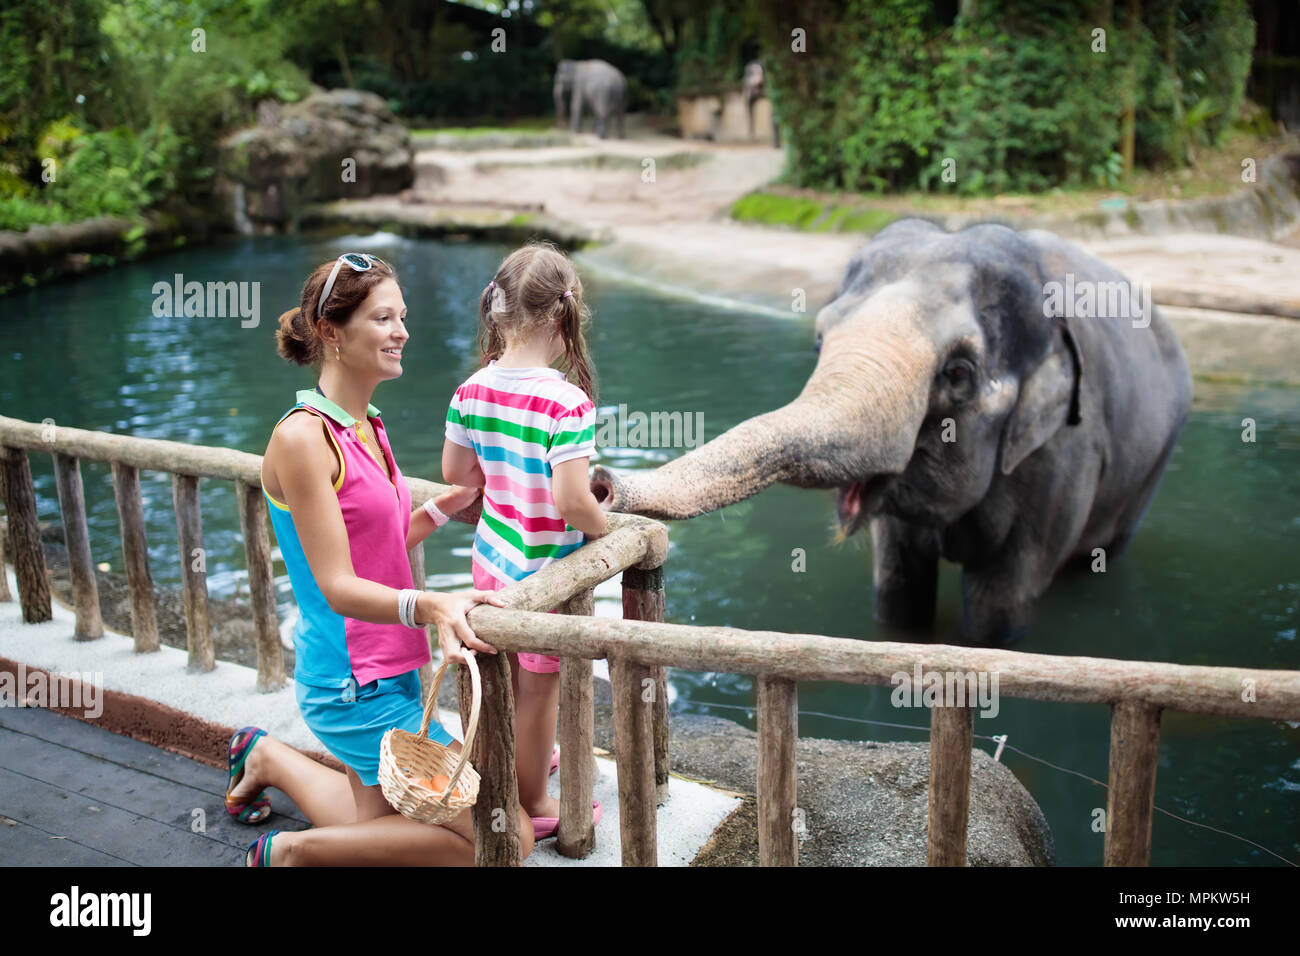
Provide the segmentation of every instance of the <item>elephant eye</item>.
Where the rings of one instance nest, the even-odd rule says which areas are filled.
[[[970,397],[973,392],[974,378],[974,369],[970,363],[962,358],[947,364],[942,373],[945,385],[957,397],[962,399]]]
[[[819,354],[821,350],[822,346],[822,336],[820,332],[816,334],[814,342],[814,351]]]

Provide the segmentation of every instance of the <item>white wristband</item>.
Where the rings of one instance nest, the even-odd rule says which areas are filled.
[[[449,516],[443,513],[436,505],[433,498],[431,497],[424,502],[423,508],[435,523],[435,527],[439,528],[450,520]]]

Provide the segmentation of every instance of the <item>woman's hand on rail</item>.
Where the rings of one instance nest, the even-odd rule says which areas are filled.
[[[472,654],[479,651],[495,654],[497,649],[476,637],[466,618],[466,613],[477,604],[485,603],[500,607],[505,605],[494,592],[477,590],[454,594],[446,594],[438,592],[422,592],[419,601],[417,619],[434,624],[437,628],[439,644],[446,661],[460,662],[466,653]]]

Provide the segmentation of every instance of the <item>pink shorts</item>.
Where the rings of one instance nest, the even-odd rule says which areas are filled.
[[[560,660],[558,656],[520,652],[517,656],[521,668],[534,673],[558,673],[560,666]],[[475,589],[494,591],[504,589],[507,585],[492,575],[482,570],[478,564],[473,564],[473,584]],[[557,609],[550,613],[558,613]]]

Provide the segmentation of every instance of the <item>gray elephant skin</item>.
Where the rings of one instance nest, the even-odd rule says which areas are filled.
[[[627,84],[624,75],[614,66],[603,60],[560,60],[554,79],[553,93],[558,125],[563,126],[565,119],[565,99],[570,99],[570,128],[573,133],[579,132],[584,104],[593,113],[595,133],[601,138],[605,138],[611,120],[616,121],[619,139],[624,137],[624,113],[626,108]]]
[[[838,522],[845,536],[871,525],[876,618],[884,625],[914,633],[933,629],[939,557],[962,565],[962,641],[984,644],[1009,644],[1027,633],[1035,601],[1065,566],[1087,567],[1099,547],[1108,561],[1122,552],[1141,522],[1188,413],[1193,388],[1184,352],[1167,320],[1141,294],[1121,316],[1099,304],[1125,280],[1115,269],[1049,233],[979,224],[953,234],[914,218],[892,224],[852,257],[836,297],[816,316],[818,363],[798,398],[782,408],[751,418],[695,450],[652,471],[619,475],[598,466],[591,485],[602,507],[660,518],[690,518],[752,496],[774,482],[836,490]],[[1092,304],[1057,293],[1090,287],[1103,297]]]

